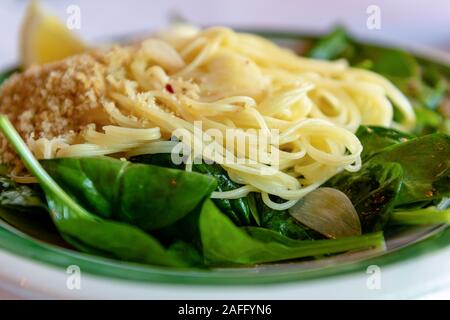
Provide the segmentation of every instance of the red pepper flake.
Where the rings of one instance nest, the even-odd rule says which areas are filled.
[[[167,84],[165,87],[165,88],[169,93],[174,94],[175,92],[173,88],[170,84]]]

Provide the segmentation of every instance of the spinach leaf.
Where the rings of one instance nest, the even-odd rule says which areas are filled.
[[[378,73],[386,76],[392,79],[399,78],[405,78],[416,77],[419,75],[420,69],[418,63],[412,55],[406,51],[394,48],[382,48],[371,46],[366,46],[365,49],[366,53],[365,58],[370,58],[373,62],[372,70]]]
[[[38,180],[46,195],[49,210],[53,221],[64,238],[78,249],[128,261],[168,266],[184,267],[188,264],[172,251],[168,251],[155,239],[141,230],[130,225],[118,222],[104,220],[88,212],[71,198],[47,173],[33,156],[6,116],[0,116],[0,129],[21,157],[26,167]]]
[[[168,247],[168,252],[180,258],[190,266],[201,268],[205,268],[204,262],[203,255],[200,249],[196,248],[195,246],[188,242],[178,240],[171,244],[169,248]]]
[[[10,207],[4,207],[0,206],[0,222],[5,221],[8,225],[13,227],[16,230],[41,241],[53,244],[61,247],[72,248],[68,243],[64,241],[58,232],[48,212],[41,209],[36,210],[36,208],[28,207],[28,209],[22,208],[18,209]]]
[[[327,35],[319,40],[309,51],[307,54],[309,57],[318,59],[331,60],[341,57],[348,51],[350,47],[349,38],[344,28],[338,27]]]
[[[153,165],[165,168],[177,169],[182,170],[186,167],[185,166],[181,164],[175,164],[172,160],[171,156],[172,157],[170,153],[162,153],[158,154],[150,154],[135,156],[130,158],[129,161],[133,163],[139,163]]]
[[[212,201],[207,200],[204,205],[200,215],[199,224],[204,255],[206,264],[211,265],[228,265],[239,264],[248,265],[317,256],[323,254],[332,254],[352,250],[383,247],[384,243],[383,237],[381,233],[369,234],[357,237],[351,237],[334,240],[330,240],[298,241],[286,238],[275,232],[264,228],[259,228],[257,236],[253,237],[245,229],[241,229],[234,225],[230,219],[219,211]]]
[[[369,160],[372,164],[384,164],[390,162],[394,162],[400,164],[403,170],[403,180],[401,189],[395,203],[396,206],[400,206],[423,201],[429,201],[442,198],[450,195],[450,136],[443,134],[437,133],[413,139],[400,144],[389,146]]]
[[[382,164],[373,163],[369,160],[359,171],[354,173],[348,172],[343,172],[330,179],[325,185],[339,190],[346,194],[353,204],[359,216],[363,233],[382,230],[388,221],[401,187],[403,176],[403,170],[400,164],[386,162]]]
[[[197,206],[197,207],[184,217],[178,221],[171,225],[161,229],[155,230],[152,234],[156,236],[166,247],[171,246],[175,243],[181,241],[188,244],[192,246],[196,249],[200,251],[202,250],[200,235],[199,224],[199,217],[203,206],[203,202]]]
[[[0,167],[0,219],[5,221],[16,229],[37,239],[64,247],[68,246],[59,235],[55,226],[48,213],[45,196],[41,188],[37,184],[29,185],[20,185],[7,176],[8,169]]]
[[[252,213],[248,197],[236,199],[216,199],[214,200],[217,206],[226,214],[238,225],[252,225]],[[220,165],[214,164],[211,165],[203,163],[203,164],[193,164],[193,170],[213,177],[217,180],[218,184],[216,191],[224,192],[233,190],[242,186],[231,180],[226,172]]]
[[[361,155],[362,160],[365,161],[375,154],[379,153],[381,151],[385,148],[392,145],[402,143],[414,138],[414,136],[406,133],[401,132],[397,130],[388,128],[372,126],[369,127],[365,126],[360,126],[355,134],[363,145],[363,151]]]
[[[444,223],[450,224],[450,209],[439,210],[438,208],[434,207],[426,207],[428,208],[397,211],[392,212],[391,224],[408,225],[435,224],[439,224]]]
[[[436,110],[441,103],[447,91],[448,85],[447,77],[443,74],[435,64],[427,63],[422,64],[421,72],[419,76],[409,80],[409,82],[403,83],[400,82],[399,87],[409,94],[409,96],[416,99],[425,107],[432,110]],[[402,87],[405,85],[406,83],[406,87]]]
[[[363,144],[365,151],[362,158],[365,162],[361,170],[355,173],[343,172],[329,180],[326,185],[343,191],[353,203],[360,217],[364,232],[378,230],[384,226],[388,220],[391,211],[395,208],[409,206],[419,207],[444,197],[450,195],[450,137],[444,134],[434,134],[417,138],[413,138],[390,129],[361,127],[357,133]]]
[[[5,176],[0,176],[0,206],[2,207],[20,211],[33,212],[34,214],[39,213],[47,214],[47,212],[44,195],[38,186],[34,185],[19,185],[9,178]]]
[[[261,226],[270,230],[274,231],[279,234],[289,238],[299,240],[303,240],[322,239],[323,236],[298,222],[291,216],[287,210],[280,211],[272,209],[263,203],[260,195],[255,195],[256,205],[257,203],[257,209],[261,218]]]
[[[146,231],[154,230],[170,225],[183,217],[191,211],[216,188],[216,182],[213,178],[200,174],[142,164],[133,164],[107,157],[93,157],[91,158],[64,158],[41,161],[42,165],[53,179],[65,190],[69,192],[90,211],[102,217],[115,219],[135,225]]]
[[[447,124],[450,123],[450,119],[444,119],[439,113],[429,109],[421,107],[415,107],[416,121],[416,128],[413,130],[420,135],[424,135],[439,132],[450,134],[450,126]]]
[[[250,196],[238,199],[214,199],[214,201],[219,208],[233,220],[233,222],[240,226],[251,225],[258,222],[258,215],[255,213],[252,196]],[[195,172],[201,173],[214,178],[217,182],[217,186],[216,191],[231,191],[242,186],[232,181],[228,176],[227,172],[218,164],[210,164],[202,163],[200,164],[193,164],[192,170]],[[155,154],[153,155],[147,155],[137,156],[130,159],[133,162],[157,165],[159,166],[172,168],[183,169],[184,165],[175,165],[171,159],[171,154]]]
[[[139,229],[128,224],[100,219],[89,213],[81,214],[77,212],[58,199],[58,196],[48,195],[49,206],[52,213],[52,217],[57,227],[66,241],[83,251],[122,260],[127,261],[166,266],[183,267],[189,266],[189,264],[173,252],[165,249],[155,238]]]
[[[266,228],[258,227],[241,227],[242,231],[243,230],[253,238],[259,241],[264,242],[277,242],[289,246],[294,246],[298,244],[300,240],[313,240],[311,239],[295,239],[283,235],[278,232],[273,232],[276,230],[271,230]],[[321,238],[324,239],[326,238]]]

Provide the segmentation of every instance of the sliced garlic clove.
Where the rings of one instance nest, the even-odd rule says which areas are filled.
[[[342,192],[336,189],[330,188],[320,188],[303,197],[296,205],[289,209],[290,215],[298,221],[305,225],[329,238],[336,239],[351,236],[357,236],[362,234],[361,224],[357,213],[353,205],[347,196]]]

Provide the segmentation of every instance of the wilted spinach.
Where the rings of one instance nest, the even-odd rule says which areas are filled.
[[[334,240],[316,240],[298,241],[287,238],[274,231],[263,228],[251,229],[237,227],[223,214],[217,208],[212,201],[207,200],[200,214],[199,225],[205,261],[208,265],[227,265],[240,264],[249,265],[302,258],[326,254],[330,254],[360,249],[374,248],[384,246],[384,240],[381,233],[368,234],[356,237],[351,237]]]
[[[252,199],[248,197],[245,198],[235,199],[214,199],[214,201],[219,208],[233,220],[236,224],[241,226],[252,225],[257,221],[253,210],[252,212]],[[236,189],[242,186],[231,180],[225,170],[219,164],[211,164],[201,163],[199,164],[193,164],[192,170],[195,172],[201,173],[216,179],[217,183],[216,191],[228,191]],[[130,160],[133,162],[151,164],[171,168],[183,169],[185,165],[175,165],[171,159],[171,154],[155,154],[153,155],[145,155],[134,157]]]
[[[298,222],[291,216],[287,210],[280,211],[269,208],[262,200],[260,195],[255,195],[255,198],[257,206],[257,210],[261,220],[261,226],[268,229],[276,232],[279,234],[289,238],[299,240],[303,240],[322,239],[323,236]]]
[[[17,183],[7,176],[7,167],[4,171],[0,169],[0,218],[19,230],[38,239],[62,246],[68,246],[60,237],[48,213],[45,196],[38,184],[24,185]]]
[[[389,128],[371,126],[371,127],[364,126],[360,126],[357,131],[356,135],[360,141],[363,146],[363,151],[361,155],[363,162],[365,161],[375,154],[379,153],[385,148],[392,145],[402,143],[414,138],[414,136],[410,134],[401,132],[397,130]]]
[[[392,162],[400,164],[403,170],[404,174],[400,191],[396,201],[396,206],[405,205],[418,202],[429,201],[442,198],[450,195],[450,136],[437,133],[417,138],[400,144],[390,146],[370,159],[370,163],[382,164]]]
[[[416,209],[394,211],[390,222],[393,224],[405,225],[430,224],[438,224],[445,223],[450,224],[450,209],[439,209],[433,206],[428,208]]]
[[[354,205],[361,219],[363,231],[378,230],[383,227],[389,218],[390,212],[395,208],[414,205],[419,208],[426,204],[450,195],[450,136],[443,134],[434,134],[412,139],[389,129],[369,128],[362,127],[358,131],[359,136],[364,145],[365,151],[363,158],[365,162],[361,170],[355,173],[343,172],[329,180],[326,185],[340,190],[347,194]]]
[[[35,185],[20,185],[15,182],[6,176],[0,176],[0,206],[6,208],[13,209],[13,210],[30,212],[37,213],[46,213],[47,211],[45,202],[45,198],[39,186]]]
[[[352,54],[353,49],[350,44],[350,39],[345,29],[341,27],[337,27],[337,28],[327,35],[318,40],[310,49],[307,55],[312,58],[318,59],[329,60],[333,60],[338,58],[347,56]]]
[[[24,164],[27,168],[38,180],[45,193],[50,214],[57,228],[66,241],[83,251],[124,260],[158,265],[184,267],[189,266],[191,262],[183,260],[174,250],[167,250],[152,236],[133,226],[124,223],[106,220],[88,212],[69,196],[50,176],[35,159],[6,116],[0,116],[0,128],[5,136],[21,157]]]
[[[42,165],[50,175],[62,188],[73,195],[85,207],[101,217],[113,219],[133,224],[146,231],[154,230],[170,225],[183,217],[191,211],[216,188],[216,181],[212,178],[204,175],[150,165],[134,164],[107,157],[93,157],[91,158],[64,158],[41,161]]]
[[[382,230],[388,221],[401,187],[403,176],[403,169],[399,164],[387,162],[382,164],[373,163],[369,162],[363,166],[361,170],[355,173],[347,172],[343,172],[337,175],[328,181],[325,185],[343,191],[352,202],[359,216],[363,233],[374,231]]]

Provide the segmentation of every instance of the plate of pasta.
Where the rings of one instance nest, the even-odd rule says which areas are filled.
[[[403,260],[450,245],[450,234],[447,227],[450,220],[450,68],[448,63],[401,49],[359,42],[340,27],[321,37],[282,32],[240,31],[224,27],[199,28],[180,24],[146,35],[98,45],[85,44],[67,31],[41,36],[48,45],[36,45],[37,37],[23,31],[21,64],[0,74],[1,183],[0,188],[0,248],[56,266],[78,265],[85,272],[117,278],[177,283],[261,283],[291,281],[352,271],[374,263]],[[26,17],[28,24],[45,31],[45,15],[33,2]]]

